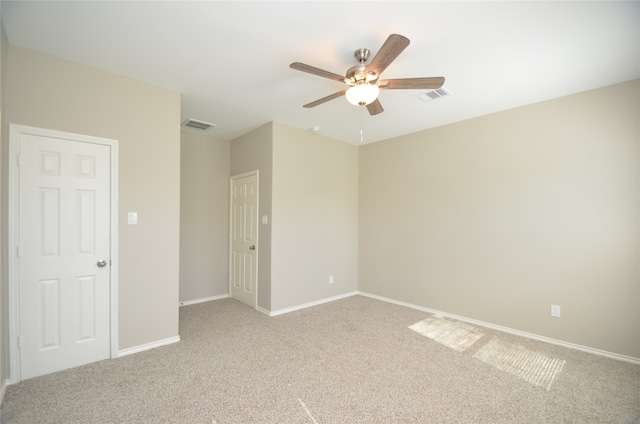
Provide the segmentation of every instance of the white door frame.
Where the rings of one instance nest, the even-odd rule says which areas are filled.
[[[110,169],[111,173],[110,190],[110,252],[111,258],[110,281],[110,358],[118,357],[118,141],[116,140],[19,125],[10,124],[9,131],[8,209],[8,235],[7,254],[8,276],[8,307],[9,329],[9,382],[13,384],[21,381],[21,371],[19,341],[20,318],[19,285],[18,236],[19,224],[19,143],[21,135],[33,135],[110,146]]]
[[[229,255],[229,271],[228,294],[230,298],[232,294],[232,282],[233,248],[232,244],[233,206],[233,186],[234,180],[243,178],[255,175],[256,179],[256,241],[255,262],[256,271],[255,298],[255,304],[254,308],[258,310],[259,272],[259,219],[259,209],[260,205],[259,198],[259,170],[254,170],[245,173],[234,175],[230,177],[229,196],[229,245],[228,249]]]

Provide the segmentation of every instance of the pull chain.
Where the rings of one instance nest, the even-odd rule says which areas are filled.
[[[364,142],[363,129],[363,124],[364,110],[364,106],[361,106],[361,121],[360,138],[360,142],[362,143]]]

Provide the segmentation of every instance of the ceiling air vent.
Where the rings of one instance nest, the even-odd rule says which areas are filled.
[[[182,124],[183,127],[195,129],[205,131],[216,126],[215,124],[205,122],[189,118],[185,121]]]
[[[443,88],[438,89],[434,90],[418,95],[417,97],[424,102],[426,102],[440,98],[445,96],[450,95],[450,92]]]

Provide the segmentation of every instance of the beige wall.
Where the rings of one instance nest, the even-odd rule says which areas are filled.
[[[540,103],[365,146],[360,151],[360,188],[359,290],[366,292],[510,328],[640,359],[640,207],[640,80]],[[561,305],[562,318],[550,317],[550,304]]]
[[[274,122],[273,155],[272,280],[272,299],[271,310],[275,311],[357,291],[358,223],[358,147]],[[329,275],[334,275],[334,284],[329,284]]]
[[[357,291],[358,147],[274,122],[231,141],[231,176],[258,169],[260,173],[259,203],[260,215],[268,215],[268,225],[260,224],[259,234],[258,307],[273,312]],[[329,285],[329,275],[334,275],[334,284]]]
[[[258,292],[257,307],[270,312],[272,302],[271,293],[272,289],[271,284],[271,240],[272,228],[271,224],[272,206],[272,182],[273,124],[269,123],[240,137],[232,140],[230,148],[230,174],[233,176],[256,170],[259,170],[259,216],[267,215],[269,220],[267,225],[259,224],[258,241],[258,270],[257,274],[258,284]]]
[[[184,302],[228,294],[229,240],[228,236],[230,143],[202,134],[182,130],[181,137],[180,230],[180,301]]]
[[[119,349],[126,349],[178,336],[180,163],[180,95],[175,92],[16,47],[10,45],[9,49],[5,93],[6,99],[5,122],[115,139],[119,142]],[[139,225],[127,225],[127,211],[137,211],[139,219]]]

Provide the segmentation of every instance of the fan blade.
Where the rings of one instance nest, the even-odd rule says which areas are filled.
[[[396,34],[392,34],[387,39],[368,66],[365,72],[374,72],[379,76],[398,56],[410,43],[409,39],[403,36]]]
[[[375,101],[371,103],[366,106],[368,111],[371,116],[376,115],[383,112],[383,108],[378,98]]]
[[[344,82],[344,77],[340,75],[327,71],[308,65],[299,62],[295,62],[290,64],[290,68],[315,75],[333,80],[339,82]]]
[[[377,86],[381,89],[439,89],[445,82],[445,77],[425,77],[423,78],[415,78],[393,79],[380,81]]]
[[[306,108],[311,108],[317,106],[326,102],[332,100],[341,96],[346,92],[346,90],[342,90],[342,91],[335,93],[315,101],[304,105],[303,107]]]

